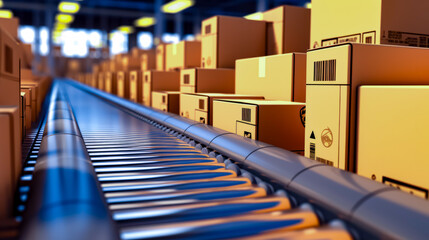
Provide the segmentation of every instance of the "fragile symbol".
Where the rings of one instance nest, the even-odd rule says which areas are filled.
[[[306,106],[303,106],[300,110],[300,116],[301,122],[305,128],[306,114]]]
[[[249,138],[251,139],[252,137],[252,133],[250,132],[244,131],[244,137]]]
[[[327,128],[323,130],[321,136],[321,140],[323,144],[326,148],[328,148],[332,145],[333,141],[333,136],[332,131],[328,128]]]
[[[310,137],[312,139],[316,139],[315,136],[314,131],[312,131]]]

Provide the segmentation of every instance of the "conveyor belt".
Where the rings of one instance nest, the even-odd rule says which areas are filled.
[[[107,96],[74,83],[66,82],[56,82],[53,90],[41,152],[35,171],[34,183],[29,196],[28,210],[24,216],[23,239],[48,238],[71,232],[74,226],[79,231],[79,239],[176,239],[229,239],[233,238],[274,239],[355,239],[392,237],[375,226],[368,226],[372,220],[367,221],[344,214],[343,209],[350,206],[355,211],[371,196],[392,192],[401,197],[403,193],[378,183],[367,182],[356,176],[337,170],[349,179],[349,183],[337,182],[337,189],[317,189],[319,183],[334,186],[332,182],[339,180],[334,176],[328,180],[323,172],[332,169],[281,150],[282,156],[290,157],[291,161],[280,162],[278,155],[279,151],[261,143],[253,142],[260,147],[243,154],[243,146],[248,146],[244,139],[234,143],[235,135],[225,139],[226,145],[215,142],[228,134],[220,132],[209,141],[190,130],[185,134],[196,123],[189,123],[185,131],[179,132],[173,127],[185,125],[174,117],[153,111],[147,117],[130,108],[123,107],[129,103],[124,103],[112,96]],[[165,122],[170,118],[170,126],[153,120],[158,113]],[[408,231],[394,231],[394,237],[408,236]],[[271,159],[254,157],[269,150]],[[412,219],[428,220],[427,211]],[[331,191],[333,200],[325,199],[325,191]],[[99,236],[91,232],[91,227],[98,227]],[[266,172],[270,165],[278,166],[277,170]],[[201,136],[213,134],[209,130],[201,131]],[[337,206],[333,204],[342,201],[354,201]],[[73,215],[71,219],[63,220],[65,213]],[[42,183],[46,185],[44,191],[36,188]],[[317,169],[316,176],[312,176],[312,168]],[[75,190],[75,196],[65,190]],[[414,202],[422,204],[420,200],[413,197]],[[334,199],[343,194],[345,199]],[[286,180],[293,171],[298,172]],[[58,218],[56,223],[49,218]],[[53,183],[55,177],[60,183]],[[413,236],[423,236],[421,232]],[[402,208],[402,203],[395,203]],[[229,153],[228,148],[235,150]],[[334,192],[345,190],[339,194]]]

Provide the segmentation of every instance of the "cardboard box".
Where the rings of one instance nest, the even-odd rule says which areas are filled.
[[[182,69],[199,67],[201,60],[201,42],[197,41],[182,41],[175,44],[170,44],[166,45],[166,71],[174,70],[178,70]]]
[[[15,41],[18,40],[18,30],[20,23],[19,18],[15,17],[11,18],[0,18],[0,23],[1,29],[2,29],[10,35]]]
[[[98,78],[99,72],[93,72],[92,74],[91,72],[91,77],[90,81],[89,86],[96,88],[97,88]]]
[[[180,92],[166,91],[155,91],[153,92],[152,93],[152,107],[163,111],[172,113],[179,114],[180,100]]]
[[[31,88],[21,88],[21,96],[24,91],[25,95],[25,101],[24,103],[26,107],[25,108],[25,123],[26,129],[28,132],[31,128],[32,122],[33,121],[32,114],[32,108],[33,110],[32,101],[32,93]]]
[[[160,71],[164,71],[166,68],[166,44],[158,44],[156,48],[156,70]]]
[[[174,72],[158,71],[153,70],[149,71],[145,71],[143,74],[143,104],[147,106],[152,106],[151,103],[152,95],[151,95],[153,91],[179,91],[180,87],[180,76],[179,72]]]
[[[206,68],[235,68],[235,60],[245,58],[264,56],[266,53],[266,22],[250,20],[239,17],[216,16],[205,20],[202,23],[202,50],[201,67]]]
[[[238,135],[257,140],[292,151],[298,152],[302,152],[304,148],[304,123],[302,119],[302,109],[305,109],[305,104],[301,103],[284,101],[252,100],[214,100],[213,105],[213,126],[221,129],[235,133]]]
[[[24,67],[31,68],[34,57],[32,50],[32,45],[30,44],[20,43],[21,51],[22,51],[21,62],[21,67]]]
[[[307,97],[306,132],[305,155],[310,158],[346,170],[355,171],[355,148],[357,87],[363,85],[414,85],[429,84],[429,49],[398,46],[362,44],[343,44],[335,46],[310,50],[307,54]]]
[[[20,106],[20,70],[19,66],[21,50],[20,51],[19,45],[15,39],[14,39],[7,33],[2,29],[0,29],[0,92],[0,105],[9,105]],[[1,19],[0,20],[0,25],[4,26],[1,23],[8,23],[10,22],[5,20]],[[11,26],[6,26],[7,29]]]
[[[429,121],[429,86],[362,86],[358,88],[356,152],[357,173],[361,175],[396,187],[428,199],[429,185],[429,180],[426,175],[429,168],[429,162],[423,159],[427,159],[427,152],[429,129],[426,125]]]
[[[105,80],[104,85],[104,91],[105,91],[112,94],[117,94],[117,73],[115,72],[105,72],[104,75]]]
[[[212,69],[194,68],[192,69],[185,69],[180,71],[180,91],[184,93],[235,93],[235,73],[234,69]]]
[[[85,76],[85,84],[91,86],[92,84],[92,73],[86,73]]]
[[[26,123],[27,123],[26,118],[27,117],[26,112],[26,104],[28,96],[25,92],[20,92],[21,102],[20,113],[20,117],[21,135],[22,139],[24,139],[26,135],[26,128],[27,130]]]
[[[141,71],[153,70],[156,69],[156,51],[154,50],[147,50],[149,51],[145,51],[141,56]]]
[[[38,91],[37,85],[27,84],[21,84],[21,91],[25,91],[30,93],[29,98],[29,101],[28,99],[26,100],[31,102],[30,103],[31,107],[30,106],[31,114],[31,122],[35,122],[36,121],[38,116],[37,111],[37,95]]]
[[[104,90],[104,82],[105,76],[104,78],[105,72],[100,72],[98,75],[98,81],[97,88],[100,90]]]
[[[2,168],[1,167],[0,180],[0,219],[12,218],[13,208],[14,192],[15,192],[21,171],[22,166],[21,161],[21,145],[20,138],[19,111],[18,106],[9,107],[5,106],[0,106],[0,151],[3,155],[0,159]]]
[[[427,12],[429,8],[429,1],[411,0],[412,1],[392,0],[352,0],[348,1],[334,0],[321,0],[312,2],[311,19],[311,47],[314,48],[349,42],[376,44],[386,44],[425,47],[429,47],[429,27],[426,23],[429,19]]]
[[[130,100],[139,103],[143,103],[143,81],[142,83],[143,76],[143,72],[141,71],[131,71],[129,75],[130,83]]]
[[[141,57],[139,56],[137,57],[129,55],[126,55],[122,57],[122,65],[119,71],[126,71],[139,70],[141,67]]]
[[[212,125],[213,119],[213,101],[217,99],[265,99],[261,96],[241,95],[233,94],[211,93],[201,93],[197,94],[193,93],[182,93],[180,96],[180,115],[184,117],[210,125]]]
[[[116,91],[117,96],[128,99],[130,98],[130,83],[129,72],[124,71],[121,71],[117,72],[117,93]]]
[[[252,58],[237,60],[236,65],[236,94],[250,94],[263,96],[267,99],[272,99],[290,101],[305,102],[306,80],[306,54],[302,53],[290,53],[286,54],[276,55],[271,56]]]
[[[133,47],[130,52],[131,57],[140,59],[142,55],[146,53],[148,51],[146,50],[140,49],[137,47]]]
[[[263,20],[268,21],[267,26],[267,46],[266,50],[268,55],[296,52],[305,52],[309,49],[310,41],[310,20],[311,10],[306,8],[285,5],[267,11],[263,13]]]

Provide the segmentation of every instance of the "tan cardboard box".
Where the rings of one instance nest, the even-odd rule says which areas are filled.
[[[97,87],[99,90],[103,90],[103,92],[105,88],[104,87],[104,82],[105,76],[104,78],[105,72],[100,72],[98,75],[98,82]]]
[[[205,20],[202,23],[202,50],[201,67],[206,68],[235,68],[235,60],[245,58],[264,56],[266,53],[266,22],[250,20],[239,17],[216,16]]]
[[[22,139],[24,139],[26,135],[26,129],[27,131],[26,122],[27,124],[26,117],[27,119],[26,110],[26,104],[28,96],[26,93],[21,91],[20,94],[21,100],[20,115],[20,119],[21,133]]]
[[[122,66],[120,71],[126,71],[139,70],[141,67],[141,58],[140,56],[136,57],[131,55],[126,55],[122,57]]]
[[[30,106],[31,114],[31,122],[35,122],[37,119],[38,114],[37,113],[37,90],[38,90],[37,86],[33,84],[34,85],[21,84],[21,91],[25,91],[30,93],[29,98],[29,101],[28,99],[26,100],[31,102],[30,103],[31,107]],[[27,106],[28,108],[28,103]]]
[[[429,162],[424,160],[427,156],[429,129],[427,125],[429,121],[429,85],[424,86],[362,86],[358,88],[356,152],[357,173],[361,175],[387,184],[391,184],[398,188],[428,199],[429,185],[429,180],[427,176],[427,169],[429,169]]]
[[[426,13],[429,8],[429,1],[413,0],[408,1],[398,0],[351,0],[347,1],[339,0],[321,0],[312,2],[311,19],[311,47],[314,48],[349,42],[377,44],[386,44],[425,47],[429,47],[429,25],[425,23],[429,22],[429,15]]]
[[[105,80],[104,85],[104,91],[105,91],[112,94],[117,94],[117,72],[105,72],[104,76]]]
[[[97,88],[98,78],[99,72],[95,72],[91,73],[91,75],[90,84],[88,84],[92,87]]]
[[[236,94],[251,94],[263,96],[267,99],[272,99],[288,101],[305,102],[306,80],[306,53],[289,53],[287,54],[275,55],[271,56],[252,58],[237,60],[236,65]]]
[[[130,100],[139,103],[143,103],[143,82],[142,84],[143,72],[141,71],[131,71],[129,75],[130,83]]]
[[[131,57],[136,58],[142,58],[140,57],[148,51],[146,50],[140,49],[137,47],[133,47],[130,52]]]
[[[160,71],[164,71],[166,68],[166,44],[158,44],[156,48],[156,70]]]
[[[143,74],[143,104],[147,106],[152,106],[151,103],[152,95],[151,95],[153,91],[179,91],[180,87],[180,76],[179,72],[170,71],[172,72],[150,70],[152,71],[145,71]]]
[[[92,73],[86,73],[85,76],[85,84],[91,86],[92,82]]]
[[[170,91],[156,91],[152,92],[152,107],[163,111],[172,113],[177,114],[179,114],[180,100],[180,92]]]
[[[306,105],[302,103],[283,101],[255,100],[214,100],[213,105],[213,126],[218,128],[238,134],[238,135],[257,140],[292,151],[301,153],[304,148],[304,125],[302,112]]]
[[[11,105],[20,106],[20,70],[19,66],[20,56],[21,51],[18,44],[16,40],[14,39],[7,33],[2,29],[0,29],[0,56],[1,54],[0,63],[0,105]],[[4,20],[0,19],[0,25],[11,22]]]
[[[213,119],[213,101],[217,99],[265,99],[261,96],[242,95],[234,94],[212,93],[182,93],[180,96],[180,115],[184,117],[210,125],[212,125]]]
[[[8,218],[12,218],[14,193],[18,182],[21,171],[21,145],[20,138],[19,111],[18,106],[0,106],[0,151],[2,155],[0,159],[2,167],[0,171],[0,219],[4,220]]]
[[[149,51],[145,51],[141,56],[141,71],[154,70],[156,69],[156,50],[147,50]]]
[[[117,73],[117,96],[127,99],[131,98],[130,97],[130,77],[129,72],[124,71],[120,71],[118,72]]]
[[[33,121],[32,114],[32,108],[33,110],[32,101],[32,93],[31,88],[21,88],[21,96],[24,91],[25,95],[25,102],[24,102],[26,107],[25,108],[25,123],[26,129],[27,131],[31,129],[32,119]]]
[[[191,69],[184,69],[180,71],[180,91],[184,93],[235,93],[235,73],[234,69],[213,69],[193,68]]]
[[[200,66],[201,58],[201,42],[197,41],[181,41],[181,42],[174,44],[175,43],[166,45],[166,71],[198,67]]]
[[[32,45],[30,44],[20,43],[21,51],[22,51],[21,60],[21,67],[26,67],[31,68],[34,57],[32,50]]]
[[[307,53],[307,102],[305,155],[310,158],[346,170],[355,171],[356,166],[355,157],[356,110],[357,88],[362,85],[414,85],[429,84],[429,49],[398,46],[361,44],[344,44],[312,50]]]
[[[310,41],[310,20],[311,10],[306,8],[284,5],[267,11],[263,13],[263,20],[267,21],[267,55],[297,52],[305,52],[309,49]]]
[[[15,17],[11,18],[0,18],[0,28],[7,32],[15,41],[18,40],[18,30],[20,23],[19,18]]]

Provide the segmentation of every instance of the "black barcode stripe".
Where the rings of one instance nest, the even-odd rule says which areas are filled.
[[[315,151],[316,147],[315,143],[310,143],[310,159],[316,160],[315,159]]]
[[[331,59],[333,60],[318,61],[314,62],[314,81],[336,81],[336,59]]]

